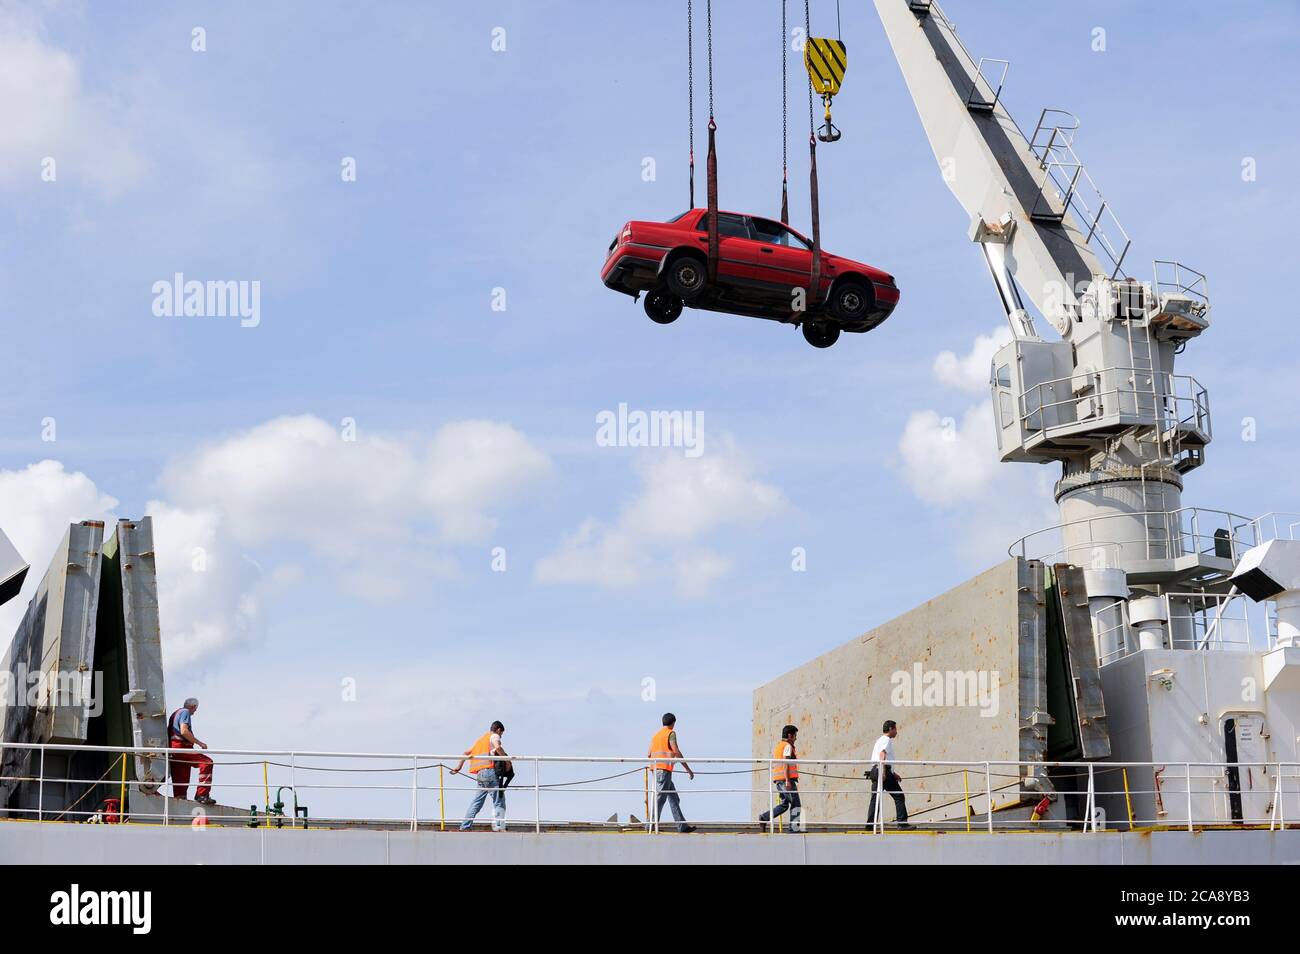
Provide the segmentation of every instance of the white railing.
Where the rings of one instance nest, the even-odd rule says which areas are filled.
[[[1171,439],[1189,431],[1197,431],[1205,444],[1212,440],[1211,421],[1207,390],[1193,377],[1130,367],[1112,367],[1086,375],[1077,374],[1041,382],[1021,392],[1019,396],[1020,427],[1025,431],[1049,436],[1055,433],[1077,433],[1081,424],[1100,423],[1110,414],[1135,418],[1141,423],[1156,426],[1164,438]],[[1142,376],[1151,382],[1144,385],[1137,383]]]
[[[1158,305],[1162,295],[1167,292],[1184,295],[1198,302],[1208,310],[1209,305],[1208,286],[1208,279],[1206,275],[1179,262],[1170,260],[1153,260],[1153,288]]]
[[[1087,230],[1082,241],[1109,262],[1111,278],[1126,278],[1123,265],[1132,241],[1073,149],[1073,142],[1080,124],[1077,117],[1065,110],[1044,108],[1028,145],[1045,173],[1043,186],[1029,211],[1030,218],[1063,218],[1066,213],[1071,214],[1080,230]],[[1056,194],[1048,199],[1046,191],[1049,185]]]
[[[1116,512],[1085,518],[1034,531],[1011,544],[1007,554],[1028,559],[1042,559],[1064,555],[1072,563],[1092,568],[1119,567],[1117,560],[1123,548],[1141,547],[1147,560],[1169,559],[1196,554],[1221,557],[1235,564],[1246,550],[1258,544],[1257,522],[1238,514],[1206,508],[1182,508],[1172,511]],[[1118,532],[1141,531],[1141,536],[1118,540]]]
[[[130,823],[344,828],[374,827],[429,831],[450,830],[460,825],[461,804],[480,788],[475,782],[450,773],[460,755],[232,750],[205,750],[216,759],[214,785],[228,800],[262,797],[248,812],[158,796],[160,781],[141,782],[125,777],[130,754],[169,760],[177,750],[15,743],[5,748],[30,750],[28,773],[0,777],[0,782],[18,783],[21,797],[8,810],[9,816],[45,822],[104,821],[103,800],[87,800],[110,790]],[[1096,831],[1116,825],[1131,830],[1156,827],[1196,828],[1251,825],[1276,829],[1300,823],[1300,763],[959,761],[894,760],[912,825],[929,830],[1002,832],[1046,829]],[[860,759],[809,759],[799,759],[798,809],[760,824],[753,820],[757,803],[768,809],[779,802],[773,779],[779,760],[746,758],[689,758],[697,782],[689,782],[682,766],[673,775],[688,818],[725,830],[787,830],[806,832],[887,832],[883,792],[869,814],[873,785],[863,771],[874,763]],[[522,780],[506,789],[505,827],[514,830],[631,830],[656,832],[673,826],[653,810],[661,794],[653,763],[683,759],[526,755],[507,757]],[[276,789],[315,798],[352,800],[352,810],[305,817],[279,813],[269,794]],[[108,769],[97,777],[73,777],[61,763],[97,754]],[[699,806],[725,797],[732,807],[720,817],[700,818]],[[542,803],[562,796],[572,817],[562,820],[544,811]],[[629,822],[601,821],[611,805],[628,810]],[[600,796],[604,807],[595,813],[578,807],[588,795]],[[521,814],[508,812],[522,797],[528,808]],[[437,815],[420,808],[436,797]],[[389,802],[389,810],[375,813],[381,800]]]
[[[1164,604],[1168,625],[1169,648],[1181,650],[1226,651],[1242,651],[1271,648],[1276,640],[1276,628],[1268,606],[1251,601],[1239,595],[1196,591],[1164,593],[1157,596]],[[1113,650],[1099,654],[1098,664],[1103,666],[1139,650],[1138,637],[1128,618],[1127,603],[1122,601],[1092,614],[1093,630],[1097,646],[1116,646]]]
[[[1290,512],[1270,512],[1259,517],[1251,522],[1257,543],[1262,543],[1274,540],[1295,540],[1300,539],[1300,513]]]

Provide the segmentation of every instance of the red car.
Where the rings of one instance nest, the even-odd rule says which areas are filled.
[[[718,212],[719,254],[716,284],[709,285],[707,274],[707,209],[692,209],[666,222],[628,221],[611,242],[601,276],[606,286],[638,298],[646,292],[644,307],[648,317],[663,325],[674,321],[687,303],[693,308],[764,318],[801,325],[805,339],[817,348],[831,347],[843,331],[862,333],[873,329],[891,314],[900,296],[893,277],[875,267],[822,251],[822,276],[815,302],[801,302],[811,282],[812,242],[775,220],[730,212]]]

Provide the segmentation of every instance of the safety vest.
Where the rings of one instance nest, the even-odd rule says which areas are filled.
[[[169,718],[167,727],[170,747],[193,748],[192,743],[187,740],[174,728],[177,715],[181,712],[184,706],[174,711]]]
[[[669,726],[664,726],[652,738],[650,749],[650,755],[654,758],[668,758],[674,756],[669,743],[669,738],[676,728]],[[656,770],[673,771],[674,763],[670,762],[656,762],[654,766]]]
[[[775,747],[773,757],[776,761],[773,766],[773,780],[779,782],[788,780],[793,781],[798,780],[798,769],[796,761],[797,753],[794,743],[782,739]],[[791,754],[789,759],[785,759],[784,750],[787,744],[790,748]]]
[[[494,761],[483,757],[491,753],[491,730],[478,739],[470,750],[468,772],[473,775],[484,769],[494,768]]]

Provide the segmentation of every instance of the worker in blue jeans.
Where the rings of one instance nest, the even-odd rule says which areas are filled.
[[[478,787],[460,827],[461,831],[470,830],[477,815],[490,794],[493,806],[492,831],[501,831],[505,830],[505,794],[496,770],[496,762],[491,756],[507,756],[501,743],[505,728],[501,721],[493,721],[488,732],[482,735],[469,750],[464,751],[462,758],[453,769],[453,774],[458,774],[468,758],[469,764],[468,773],[475,777]]]

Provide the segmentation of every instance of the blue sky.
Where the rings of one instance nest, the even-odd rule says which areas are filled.
[[[0,188],[10,225],[1,232],[0,524],[41,569],[63,522],[153,512],[158,522],[170,697],[201,696],[200,735],[214,745],[433,751],[465,748],[492,717],[504,719],[515,751],[639,755],[665,708],[677,711],[687,754],[747,754],[752,688],[996,563],[1010,541],[1052,519],[1049,469],[994,463],[981,385],[934,372],[941,351],[963,356],[1003,322],[984,266],[937,168],[871,3],[843,4],[851,67],[834,112],[844,140],[819,152],[825,246],[896,274],[903,302],[881,329],[815,352],[793,328],[693,312],[664,328],[598,281],[605,246],[627,218],[667,218],[687,207],[684,4],[200,3],[149,11],[50,1],[0,12]],[[972,52],[1012,60],[1004,98],[1023,127],[1050,105],[1082,117],[1076,148],[1135,241],[1132,262],[1174,257],[1209,273],[1215,325],[1180,361],[1210,389],[1217,431],[1208,466],[1190,476],[1184,503],[1253,514],[1294,507],[1296,447],[1294,262],[1296,6],[1269,2],[1236,12],[1210,2],[1051,5],[953,0],[945,7]],[[780,174],[779,6],[717,0],[714,37],[721,205],[768,215],[778,211]],[[667,451],[597,446],[596,414],[618,406],[702,412],[707,450],[696,467]],[[151,285],[179,271],[191,278],[261,282],[261,323],[155,317]],[[792,220],[807,230],[805,94],[791,60]],[[952,456],[922,467],[902,438],[945,416],[962,424]],[[549,582],[538,563],[575,550],[585,555],[566,582]],[[834,32],[834,4],[814,3],[814,33]],[[697,144],[704,122],[703,56],[697,62]],[[333,440],[346,418],[355,421],[357,441]],[[491,548],[505,548],[507,572],[491,571]],[[807,551],[807,572],[791,572],[792,548]],[[1242,418],[1257,420],[1258,440],[1241,440]],[[340,178],[344,157],[356,159],[356,182]],[[56,159],[56,181],[41,180],[43,158]],[[1094,27],[1106,29],[1106,51],[1092,50]],[[193,28],[205,29],[206,51],[191,49]]]

